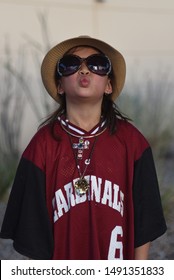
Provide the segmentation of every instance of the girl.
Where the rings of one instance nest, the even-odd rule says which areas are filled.
[[[81,36],[61,42],[49,51],[44,58],[41,69],[43,83],[48,92],[59,104],[58,110],[44,123],[32,139],[21,158],[8,204],[1,232],[1,237],[14,239],[14,249],[32,259],[86,259],[91,260],[114,259],[147,259],[150,242],[163,234],[167,230],[163,214],[157,179],[151,149],[146,139],[119,111],[114,102],[123,88],[126,70],[124,58],[118,51],[103,41],[85,36]]]

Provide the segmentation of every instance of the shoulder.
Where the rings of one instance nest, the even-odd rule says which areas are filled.
[[[136,126],[131,123],[127,121],[122,120],[118,120],[116,135],[123,144],[125,145],[127,149],[135,154],[136,154],[137,159],[147,148],[151,147],[150,146],[148,141],[145,137]]]
[[[49,138],[50,140],[51,134],[51,130],[49,125],[46,125],[38,129],[36,133],[33,135],[28,144],[26,148],[27,149],[29,148],[27,147],[42,146],[46,143],[46,140],[47,142]]]
[[[38,143],[42,145],[47,144],[47,142],[52,142],[56,141],[54,134],[55,134],[59,133],[60,129],[60,127],[59,123],[55,121],[53,124],[47,124],[39,128],[32,138],[30,142],[31,143]]]
[[[56,121],[53,125],[53,126],[50,124],[45,125],[42,127],[38,129],[38,130],[31,139],[29,143],[23,153],[23,156],[28,158],[29,157],[34,156],[38,154],[43,154],[43,155],[49,151],[49,149],[50,149],[58,144],[58,142],[54,136],[54,129],[58,134],[60,129],[59,126],[59,125]]]
[[[127,140],[133,139],[135,140],[146,141],[144,142],[148,143],[147,139],[145,137],[139,129],[133,124],[128,121],[120,120],[118,120],[117,129],[117,131],[118,135],[126,137],[131,137]]]

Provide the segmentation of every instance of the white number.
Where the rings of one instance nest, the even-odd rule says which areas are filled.
[[[118,241],[118,236],[121,235],[119,236],[123,237],[123,231],[121,226],[116,226],[112,231],[111,236],[109,250],[108,255],[108,259],[112,260],[113,259],[118,259],[122,260],[123,258],[123,243],[120,241]]]

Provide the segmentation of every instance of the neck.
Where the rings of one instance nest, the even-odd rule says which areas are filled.
[[[99,107],[94,107],[90,105],[89,107],[83,106],[81,105],[74,108],[72,105],[69,109],[67,105],[67,117],[70,122],[79,127],[87,131],[89,131],[96,125],[100,122],[101,116],[101,108]]]

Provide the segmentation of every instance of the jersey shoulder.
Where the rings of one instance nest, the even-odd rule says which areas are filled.
[[[50,154],[52,150],[54,150],[59,144],[58,137],[61,137],[61,132],[58,123],[55,123],[54,127],[49,124],[46,125],[40,128],[31,139],[29,143],[24,151],[22,155],[22,157],[34,163],[40,168],[45,165],[44,164],[45,162],[46,156]],[[54,136],[55,133],[55,138]]]
[[[140,157],[144,151],[148,148],[150,148],[150,145],[148,141],[142,133],[136,126],[131,123],[127,121],[122,120],[118,120],[116,135],[119,139],[125,146],[128,150],[135,154],[136,159]]]

